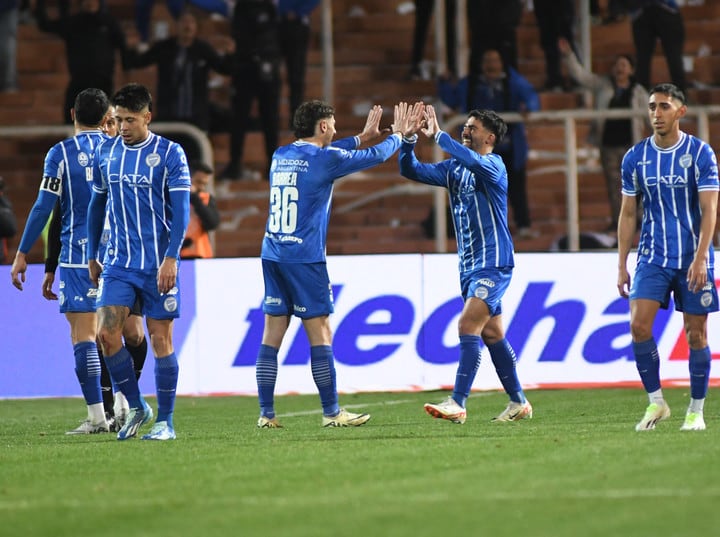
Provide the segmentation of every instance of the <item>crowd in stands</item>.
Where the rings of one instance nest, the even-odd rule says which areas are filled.
[[[208,133],[229,133],[229,161],[217,178],[231,180],[266,178],[272,155],[280,143],[283,79],[287,85],[290,128],[294,112],[304,100],[311,17],[321,0],[168,0],[163,3],[176,24],[169,36],[153,40],[152,25],[153,0],[135,0],[135,31],[127,34],[105,0],[57,0],[0,0],[0,93],[21,90],[17,74],[17,27],[31,18],[43,32],[53,33],[64,41],[69,78],[62,113],[69,124],[70,109],[76,95],[85,88],[96,87],[112,96],[118,64],[128,71],[155,65],[157,69],[154,121],[185,121]],[[630,24],[635,51],[620,51],[609,76],[595,74],[583,64],[577,42],[577,0],[478,0],[466,1],[468,69],[458,65],[457,35],[458,0],[443,0],[446,33],[444,71],[438,74],[438,96],[452,112],[459,113],[478,108],[525,113],[540,110],[539,92],[591,89],[596,109],[640,107],[651,80],[651,60],[658,40],[667,60],[671,82],[684,91],[688,86],[683,67],[684,29],[680,0],[611,0],[590,2],[591,15],[597,24]],[[523,123],[511,125],[507,143],[495,148],[504,160],[510,179],[509,198],[514,220],[514,232],[520,238],[535,238],[527,196],[526,165],[529,146]],[[623,151],[648,130],[642,122],[626,120],[601,123],[593,130],[607,181],[610,212],[609,227],[615,228],[619,209],[619,172],[617,163]],[[531,5],[545,61],[545,83],[535,88],[519,71],[517,29]],[[442,8],[432,0],[414,0],[415,26],[408,52],[408,80],[428,78],[422,67],[433,10]],[[245,139],[251,129],[263,132],[265,167],[259,172],[244,167]],[[198,33],[199,18],[226,17],[230,34],[210,40]],[[228,77],[230,98],[228,103],[213,102],[208,84],[212,72]],[[184,146],[190,160],[200,158],[192,144],[180,134],[171,137]]]

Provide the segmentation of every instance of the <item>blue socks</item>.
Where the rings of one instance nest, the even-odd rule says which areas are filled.
[[[155,376],[157,393],[158,413],[156,422],[160,422],[165,421],[171,429],[174,426],[172,420],[177,387],[179,367],[175,353],[174,352],[165,357],[155,359]]]
[[[493,344],[487,346],[498,377],[505,391],[508,395],[511,401],[518,403],[525,403],[526,399],[516,372],[516,365],[517,359],[514,350],[507,340],[505,338]]]
[[[87,405],[91,405],[103,402],[100,382],[101,368],[96,342],[81,342],[74,345],[75,365],[76,363],[75,371],[85,400]]]
[[[275,417],[274,404],[274,391],[276,382],[278,366],[277,359],[278,349],[267,345],[261,344],[256,361],[256,380],[258,388],[258,396],[261,415],[271,419]]]
[[[464,408],[480,364],[480,345],[481,337],[472,335],[460,335],[460,357],[452,397],[458,404]]]
[[[652,338],[642,342],[633,342],[633,352],[635,356],[636,364],[642,383],[647,393],[651,393],[660,389],[661,385],[659,375],[659,356],[655,340]]]
[[[311,366],[313,378],[318,389],[323,410],[324,416],[335,416],[340,411],[336,386],[336,374],[334,366],[334,358],[331,346],[313,346],[311,349]]]
[[[708,389],[709,377],[711,366],[711,354],[708,346],[703,349],[696,350],[690,349],[689,360],[689,364],[691,395],[691,399],[705,399]]]
[[[128,401],[131,408],[139,408],[143,406],[138,384],[130,354],[124,346],[117,353],[111,356],[105,356],[106,364],[117,390],[121,391]]]

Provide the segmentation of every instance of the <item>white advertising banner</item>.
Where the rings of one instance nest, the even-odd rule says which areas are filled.
[[[335,298],[335,313],[331,316],[339,391],[429,390],[453,386],[459,351],[457,324],[461,305],[456,255],[422,255],[332,256],[327,262]],[[616,287],[616,253],[590,253],[517,254],[513,279],[503,301],[503,316],[507,337],[517,353],[519,378],[526,388],[640,384],[631,350],[628,301],[619,297]],[[180,362],[179,395],[256,394],[255,361],[263,335],[263,283],[260,259],[214,259],[180,263],[181,317],[175,323],[173,340]],[[8,328],[0,339],[0,398],[63,396],[80,396],[68,327],[55,302],[43,300],[40,290],[44,267],[35,264],[28,269],[27,290],[21,293],[9,285],[0,287],[0,322]],[[280,351],[277,394],[316,393],[309,363],[309,345],[299,322],[294,317]],[[654,327],[664,384],[688,384],[687,352],[681,314],[675,311],[660,310]],[[500,385],[486,350],[473,388],[500,389]],[[711,314],[709,321],[709,344],[715,358],[720,357],[719,314]],[[143,393],[155,393],[150,355],[140,382]],[[720,379],[720,367],[711,372],[713,385]]]
[[[338,384],[340,392],[438,389],[453,385],[458,356],[457,323],[461,307],[456,255],[392,255],[329,257],[328,267],[335,297],[335,312],[331,317]],[[614,253],[518,254],[513,279],[502,305],[507,336],[517,353],[520,380],[527,388],[637,383],[639,379],[631,351],[628,301],[619,297],[616,287],[617,257]],[[195,265],[196,310],[180,351],[181,373],[179,394],[256,393],[254,364],[263,331],[263,283],[259,258],[199,261]],[[316,393],[309,364],[309,347],[298,319],[293,318],[279,355],[277,393]],[[661,358],[661,377],[667,381],[686,384],[688,373],[681,314],[671,310],[659,312],[654,331]],[[486,350],[482,352],[482,363],[473,389],[501,388]],[[716,315],[710,317],[710,348],[720,352]]]

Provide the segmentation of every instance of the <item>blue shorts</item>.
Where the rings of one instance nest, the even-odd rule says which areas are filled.
[[[83,313],[96,311],[96,298],[98,294],[98,290],[93,284],[89,276],[89,272],[87,268],[74,268],[61,266],[59,272],[59,291],[58,298],[61,313]]]
[[[294,315],[302,319],[308,319],[328,315],[334,312],[333,295],[325,262],[311,263],[283,263],[262,259],[263,274],[265,289],[265,298],[263,302],[263,312],[269,315],[277,316]]]
[[[103,271],[98,292],[97,307],[114,306],[126,306],[132,310],[138,298],[142,301],[142,314],[151,319],[161,320],[174,319],[180,317],[180,307],[179,274],[176,282],[176,286],[168,293],[161,295],[158,290],[157,283],[157,270],[146,271],[110,266],[106,266]]]
[[[510,283],[512,276],[513,268],[485,268],[461,275],[461,283],[462,295],[465,300],[471,297],[479,298],[486,303],[492,317],[502,314],[502,306],[501,301]]]
[[[709,268],[707,276],[707,284],[697,294],[688,289],[687,278],[687,269],[671,269],[648,263],[639,263],[636,268],[632,282],[629,296],[630,300],[643,299],[658,301],[663,309],[668,309],[670,296],[672,291],[676,311],[696,315],[704,315],[718,310],[718,295],[715,283],[713,270]]]

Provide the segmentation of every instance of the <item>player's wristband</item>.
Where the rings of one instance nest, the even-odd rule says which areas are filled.
[[[416,134],[411,135],[413,136],[407,137],[403,135],[402,138],[403,142],[412,144],[416,143],[418,139],[418,135]]]

